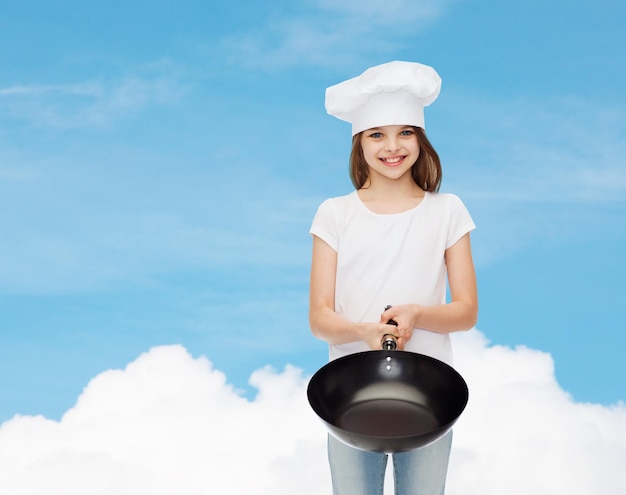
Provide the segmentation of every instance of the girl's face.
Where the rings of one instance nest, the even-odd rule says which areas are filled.
[[[361,143],[364,158],[369,168],[369,176],[372,181],[378,178],[399,179],[406,176],[415,162],[420,154],[420,149],[415,131],[411,126],[393,125],[376,127],[362,132]]]

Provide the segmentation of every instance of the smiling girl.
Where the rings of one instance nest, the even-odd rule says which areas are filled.
[[[350,159],[350,176],[356,190],[348,195],[329,199],[320,205],[312,224],[313,248],[310,287],[310,325],[314,335],[329,343],[330,360],[353,353],[380,349],[383,335],[391,333],[397,337],[399,349],[428,355],[452,365],[450,333],[471,328],[477,319],[477,293],[469,233],[476,226],[458,196],[438,192],[441,181],[440,159],[424,133],[423,109],[438,97],[441,81],[432,67],[410,62],[392,62],[371,68],[359,76],[326,89],[326,108],[328,113],[352,124],[353,143]],[[434,443],[412,451],[393,454],[396,495],[443,495],[452,438],[451,432]],[[363,451],[347,446],[330,435],[328,447],[334,495],[381,495],[383,491],[387,454]],[[446,302],[446,285],[450,291],[450,300]],[[387,324],[390,319],[398,323],[395,327]]]

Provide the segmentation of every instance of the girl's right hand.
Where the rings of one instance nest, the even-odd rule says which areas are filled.
[[[386,335],[393,335],[397,340],[397,349],[400,350],[404,349],[405,341],[401,337],[396,326],[391,324],[377,323],[367,323],[363,333],[363,339],[372,350],[381,350],[383,337]]]

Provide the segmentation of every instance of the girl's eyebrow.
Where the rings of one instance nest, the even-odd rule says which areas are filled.
[[[382,132],[382,128],[380,127],[374,127],[367,130],[370,131],[377,131]],[[407,129],[411,129],[414,128],[410,125],[406,125],[401,127],[401,130]]]

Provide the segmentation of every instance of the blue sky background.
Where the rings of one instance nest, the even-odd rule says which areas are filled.
[[[389,60],[415,60],[435,67],[444,81],[440,97],[426,112],[427,133],[443,159],[444,190],[461,195],[479,226],[473,238],[481,305],[478,327],[493,344],[530,346],[553,355],[558,383],[578,401],[611,404],[624,400],[625,292],[626,130],[624,2],[616,1],[397,1],[276,1],[78,2],[2,2],[0,64],[0,423],[19,413],[58,419],[74,402],[90,379],[104,370],[122,367],[155,345],[181,343],[195,356],[205,355],[237,387],[247,391],[250,373],[268,364],[280,369],[288,362],[311,374],[326,361],[326,347],[309,334],[307,318],[310,221],[322,199],[351,191],[347,172],[350,126],[324,114],[324,88]]]

